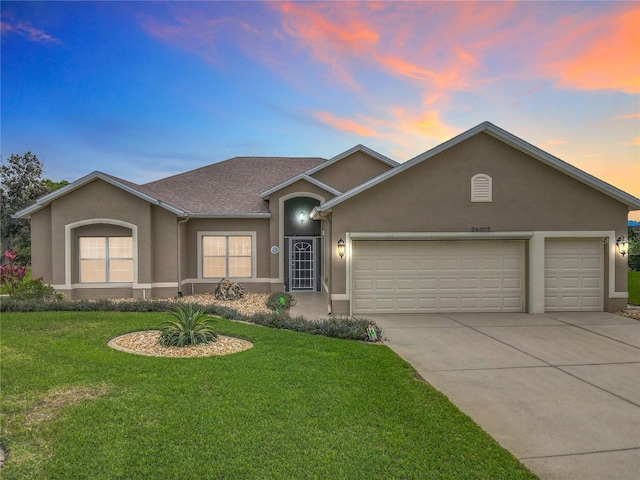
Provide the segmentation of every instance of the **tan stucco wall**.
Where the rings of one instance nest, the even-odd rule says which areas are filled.
[[[177,217],[170,212],[162,208],[155,206],[151,206],[152,252],[152,279],[154,283],[177,282],[178,261],[177,240]],[[177,291],[177,287],[173,289],[175,295]]]
[[[370,156],[363,152],[356,152],[320,170],[312,175],[312,177],[336,189],[341,192],[345,192],[385,172],[392,167]]]
[[[486,134],[479,134],[334,207],[332,213],[332,245],[341,237],[346,239],[346,232],[470,232],[473,227],[490,227],[492,232],[509,231],[615,231],[617,235],[626,235],[627,206],[517,150]],[[480,172],[493,178],[493,203],[470,203],[470,178]],[[346,265],[333,255],[332,293],[338,294],[346,292]],[[617,254],[616,263],[616,291],[626,291],[627,280],[625,260]]]
[[[51,248],[52,242],[51,207],[47,207],[33,214],[30,221],[31,225],[31,244],[32,274],[33,278],[37,278],[42,277],[45,283],[51,283],[53,278]]]
[[[149,203],[101,180],[96,180],[54,201],[51,205],[51,219],[53,228],[51,252],[53,260],[54,284],[65,284],[65,225],[81,221],[100,218],[114,219],[127,222],[138,226],[138,282],[143,283],[151,283],[151,265],[150,242],[151,231],[150,218],[150,207]]]
[[[78,244],[77,239],[79,235],[131,235],[130,228],[109,224],[109,219],[137,225],[138,250],[138,284],[168,283],[177,281],[177,241],[176,216],[139,198],[101,180],[96,180],[53,201],[51,205],[36,212],[31,216],[32,230],[33,268],[35,274],[44,278],[46,282],[64,286],[66,253],[65,238],[65,226],[79,222],[93,222],[89,224],[77,226],[71,232],[71,284],[78,283]],[[95,298],[107,296],[137,296],[142,294],[131,289],[83,288],[70,293],[70,298]],[[155,293],[146,287],[144,295],[150,296]],[[175,288],[170,288],[175,294]]]
[[[184,281],[188,283],[183,287],[184,294],[203,292],[212,292],[218,282],[189,282],[189,279],[198,281],[198,232],[256,232],[256,279],[270,279],[269,244],[269,219],[229,219],[219,218],[217,219],[190,219],[184,226],[183,248],[186,261],[183,275]],[[269,281],[241,281],[247,291],[269,291]]]

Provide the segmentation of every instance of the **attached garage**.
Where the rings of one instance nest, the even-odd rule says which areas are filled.
[[[603,311],[603,292],[604,278],[603,274],[604,250],[601,238],[571,239],[551,239],[547,238],[545,244],[545,311]]]
[[[406,241],[386,240],[359,240],[353,242],[352,282],[353,314],[400,313],[477,312],[525,312],[525,242],[521,240]]]

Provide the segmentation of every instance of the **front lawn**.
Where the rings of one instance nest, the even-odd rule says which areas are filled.
[[[537,478],[440,394],[415,377],[413,369],[385,346],[320,337],[223,320],[217,322],[218,333],[250,339],[256,346],[241,353],[220,357],[177,359],[136,356],[107,347],[107,340],[126,332],[157,328],[167,313],[70,312],[4,313],[1,318],[2,445],[9,453],[1,474],[3,479],[212,479],[216,478],[237,479],[530,479]]]
[[[634,305],[640,305],[640,271],[628,271],[628,292],[629,294],[628,303]]]

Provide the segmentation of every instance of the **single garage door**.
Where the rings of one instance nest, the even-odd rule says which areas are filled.
[[[524,312],[524,241],[514,240],[480,240],[476,241],[354,241],[352,245],[353,250],[352,273],[352,302],[354,314],[393,313],[482,312]]]
[[[602,239],[547,239],[545,243],[545,310],[550,311],[603,311],[603,250]]]

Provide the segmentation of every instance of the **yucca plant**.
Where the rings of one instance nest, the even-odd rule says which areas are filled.
[[[211,320],[206,312],[194,304],[178,304],[169,312],[176,319],[166,321],[161,324],[161,333],[159,343],[164,346],[176,346],[180,347],[216,341],[218,335],[210,324]]]

